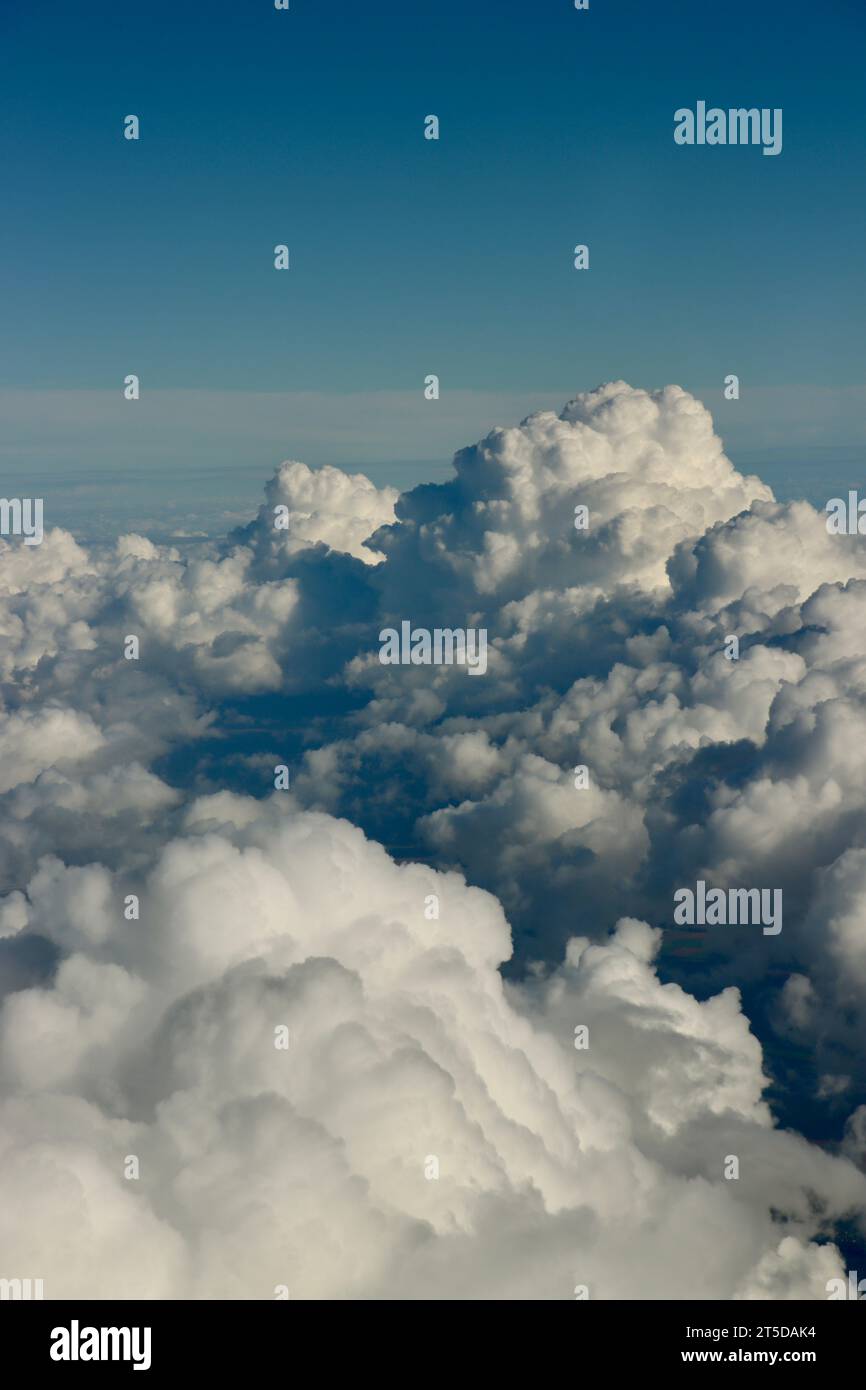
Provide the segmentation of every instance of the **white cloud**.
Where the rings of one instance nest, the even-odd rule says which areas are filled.
[[[805,504],[777,505],[764,485],[733,470],[702,405],[676,386],[651,394],[617,383],[490,435],[458,456],[455,479],[400,497],[360,476],[283,464],[254,523],[192,556],[133,535],[94,555],[55,529],[40,547],[0,547],[2,878],[0,976],[0,1247],[53,1296],[268,1297],[284,1282],[296,1297],[569,1297],[580,1282],[596,1297],[823,1297],[826,1280],[843,1273],[833,1231],[864,1208],[862,1085],[854,1055],[863,1038],[864,566],[856,540],[828,536],[823,517]],[[842,1157],[774,1124],[765,1094],[769,1061],[742,1008],[757,989],[778,1035],[814,1045],[816,1072],[803,1091],[849,1123]],[[702,876],[733,886],[783,886],[786,924],[778,939],[720,931],[680,943],[669,931],[673,888]],[[380,666],[376,634],[393,619],[490,629],[488,674],[471,682],[460,669]],[[292,794],[271,793],[275,760],[291,762]],[[403,855],[432,861],[398,865],[350,819]],[[523,976],[504,983],[513,930]],[[273,530],[274,505],[293,514],[288,533]],[[590,531],[574,531],[576,504],[590,506]],[[123,658],[128,633],[140,637],[140,661]],[[127,1154],[140,1157],[140,1180],[123,1179]],[[571,770],[585,763],[591,785],[577,791]],[[729,634],[740,638],[740,661],[723,656]],[[140,919],[123,915],[127,894],[140,898]],[[276,1026],[289,1027],[289,1050],[273,1047]],[[724,1179],[728,1155],[740,1158],[740,1179]],[[590,1048],[574,1049],[578,1025],[589,1027]]]
[[[314,471],[301,462],[284,462],[266,486],[266,500],[254,522],[239,534],[252,545],[260,574],[279,573],[281,558],[320,542],[336,551],[354,556],[367,564],[376,564],[384,558],[368,542],[373,532],[395,520],[394,505],[399,495],[395,488],[378,489],[361,473],[349,475],[329,465]]]
[[[658,939],[645,924],[626,920],[605,946],[575,940],[561,969],[524,987],[504,985],[497,968],[511,947],[497,901],[451,876],[414,865],[399,867],[348,823],[293,811],[275,797],[268,803],[198,804],[190,824],[223,823],[222,833],[189,834],[166,845],[146,878],[140,922],[115,921],[109,940],[91,922],[107,920],[103,877],[51,869],[52,920],[69,922],[77,944],[50,987],[18,991],[7,999],[0,1020],[7,1102],[0,1119],[6,1239],[21,1267],[41,1269],[50,1296],[101,1296],[110,1265],[125,1296],[267,1297],[283,1282],[295,1297],[450,1296],[453,1258],[468,1256],[461,1279],[465,1296],[571,1298],[573,1282],[588,1283],[594,1296],[638,1296],[652,1269],[655,1295],[729,1297],[752,1279],[771,1289],[779,1231],[770,1209],[782,1210],[801,1247],[801,1280],[840,1270],[839,1257],[810,1243],[821,1232],[808,1192],[819,1193],[827,1217],[842,1215],[866,1199],[866,1178],[845,1160],[822,1155],[772,1128],[762,1093],[761,1054],[732,989],[700,1003],[674,985],[659,985],[652,964]],[[47,1203],[35,1179],[51,1156],[53,1184],[87,1192],[117,1213],[82,1236],[80,1200]],[[115,1252],[136,1203],[148,1256],[139,1270]],[[730,1151],[742,1154],[743,1182],[725,1182],[722,1162]],[[45,869],[29,889],[34,912],[46,911]],[[139,1157],[141,1177],[129,1183],[121,1175],[127,1154]],[[589,1026],[589,1049],[572,1046],[575,1023]],[[429,893],[440,895],[439,920],[424,917]],[[273,1045],[278,1027],[289,1029],[288,1050]],[[503,1230],[515,1242],[503,1269]],[[424,1175],[431,1156],[439,1162],[438,1180]],[[714,1230],[713,1259],[707,1260],[706,1230]]]

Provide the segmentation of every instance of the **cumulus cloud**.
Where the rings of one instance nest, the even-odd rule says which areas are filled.
[[[265,501],[255,521],[238,532],[239,539],[247,541],[255,554],[260,573],[278,572],[281,561],[307,547],[320,543],[334,551],[353,556],[366,564],[375,565],[385,558],[368,543],[374,531],[395,521],[395,504],[399,495],[396,489],[388,487],[378,489],[363,473],[348,474],[329,465],[313,471],[301,462],[284,462],[265,488]]]
[[[666,562],[678,543],[772,495],[757,478],[743,479],[726,458],[705,408],[678,386],[649,394],[618,382],[575,398],[560,414],[539,411],[517,427],[494,429],[482,442],[456,454],[454,482],[414,489],[396,507],[401,524],[375,538],[390,562],[382,584],[400,585],[395,594],[403,601],[423,601],[426,592],[438,602],[456,590],[463,600],[473,596],[476,606],[503,605],[539,590],[632,584],[646,588],[667,587]],[[575,535],[575,506],[587,506],[591,522],[585,535]]]
[[[822,515],[803,502],[784,506],[730,464],[704,407],[677,386],[647,393],[617,382],[491,434],[456,457],[454,479],[399,496],[357,475],[284,463],[250,526],[186,553],[132,535],[93,555],[58,530],[37,547],[0,548],[2,883],[0,918],[0,1249],[55,1296],[270,1297],[278,1284],[300,1297],[571,1297],[579,1284],[604,1297],[819,1298],[845,1267],[835,1240],[864,1210],[864,707],[866,567],[856,538],[829,536]],[[676,930],[672,894],[701,878],[719,886],[782,888],[785,929],[770,939],[755,927]],[[461,667],[384,667],[378,660],[378,631],[400,622],[488,630],[488,672],[470,681]],[[789,1126],[805,1096],[828,1117],[821,1145]],[[794,1046],[813,1059],[802,1077],[785,1061]],[[274,767],[289,765],[293,790],[274,792]],[[588,530],[575,529],[575,507],[588,508]]]
[[[465,1296],[571,1298],[577,1282],[599,1297],[640,1296],[651,1276],[655,1295],[730,1297],[751,1281],[784,1288],[787,1270],[772,1282],[781,1224],[799,1251],[799,1284],[842,1266],[826,1235],[832,1224],[866,1200],[866,1179],[848,1159],[829,1157],[774,1129],[762,1095],[761,1051],[732,988],[702,1003],[655,976],[658,932],[626,919],[604,945],[573,940],[562,967],[524,985],[505,985],[497,968],[511,951],[508,927],[497,900],[455,875],[393,861],[349,823],[293,809],[275,797],[265,802],[205,798],[191,806],[186,833],[166,844],[141,880],[141,920],[129,923],[111,909],[124,887],[101,869],[42,864],[26,890],[30,918],[60,938],[65,957],[50,985],[12,992],[0,1016],[5,1102],[0,1114],[0,1166],[4,1184],[3,1249],[24,1268],[39,1266],[57,1297],[104,1293],[118,1238],[139,1219],[147,1242],[141,1269],[120,1265],[125,1296],[268,1297],[283,1283],[298,1297],[450,1297],[455,1261]],[[117,1213],[88,1231],[92,1276],[65,1254],[81,1237],[81,1202]],[[49,1153],[54,1183],[77,1194],[67,1209],[41,1200]],[[742,1156],[741,1183],[724,1181],[724,1158],[733,1150]],[[128,1183],[122,1173],[131,1154],[140,1162],[140,1178]],[[577,1023],[589,1027],[589,1049],[573,1047]],[[438,919],[424,913],[432,893],[438,898]],[[717,1232],[712,1259],[707,1259],[706,1230]],[[274,1046],[278,1029],[287,1029],[288,1047]],[[503,1263],[505,1235],[515,1242]]]

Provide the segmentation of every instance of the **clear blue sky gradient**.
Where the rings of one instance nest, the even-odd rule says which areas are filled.
[[[443,390],[573,393],[614,377],[651,387],[674,381],[699,392],[734,370],[748,389],[850,387],[864,384],[865,109],[866,7],[861,0],[592,1],[589,12],[575,12],[571,0],[294,1],[285,13],[266,0],[162,0],[19,3],[3,0],[0,79],[3,179],[1,389],[112,391],[134,370],[145,390],[418,392],[428,371],[440,374]],[[683,148],[673,142],[673,112],[700,99],[721,106],[783,107],[784,151],[774,159],[751,147]],[[141,141],[123,140],[122,119],[129,112],[141,117]],[[590,272],[572,269],[575,242],[590,245]],[[276,242],[291,246],[291,271],[272,269]],[[428,112],[442,120],[439,143],[422,139]],[[843,424],[822,441],[839,446],[860,437]],[[396,436],[387,455],[398,458],[406,442]]]
[[[30,386],[110,387],[132,362],[150,387],[355,390],[413,387],[428,369],[466,389],[548,389],[562,379],[711,380],[731,362],[750,383],[850,383],[863,381],[866,118],[863,97],[866,8],[859,0],[801,3],[593,0],[589,12],[576,12],[567,0],[436,0],[436,4],[297,0],[283,13],[264,0],[10,4],[5,0],[2,75],[4,330],[2,382]],[[682,148],[672,142],[673,110],[702,98],[717,104],[784,108],[784,150],[776,159],[751,148]],[[292,271],[282,275],[272,269],[272,246],[283,240],[292,248]],[[575,273],[570,252],[577,240],[591,245],[591,273]],[[138,144],[122,139],[122,116],[140,114],[143,134]],[[440,142],[422,140],[422,120],[431,111],[442,118]]]

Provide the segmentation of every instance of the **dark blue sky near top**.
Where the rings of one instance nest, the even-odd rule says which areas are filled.
[[[731,369],[753,385],[863,383],[864,106],[862,92],[866,10],[857,2],[698,5],[692,0],[596,0],[582,13],[567,0],[437,0],[437,4],[294,0],[286,13],[263,0],[14,5],[4,0],[0,113],[3,153],[3,387],[110,388],[133,362],[150,389],[370,391],[414,388],[429,370],[463,390],[547,390],[620,376],[644,385],[711,383]],[[721,105],[783,108],[784,149],[775,159],[752,147],[684,148],[673,143],[673,111],[702,99]],[[293,269],[274,272],[272,247],[289,244]],[[590,273],[574,272],[572,246],[590,245]],[[141,141],[122,139],[122,119],[140,115]],[[440,116],[441,140],[423,140],[423,117]]]
[[[295,1],[283,12],[267,0],[149,0],[22,4],[0,0],[0,123],[4,211],[0,224],[0,462],[6,492],[43,491],[52,520],[93,538],[129,526],[164,535],[178,528],[222,533],[257,505],[262,482],[285,457],[338,465],[402,487],[447,474],[454,451],[498,426],[615,377],[649,389],[676,381],[705,400],[737,466],[760,473],[782,494],[822,499],[861,480],[866,434],[864,320],[866,8],[857,0],[784,3],[600,0],[577,12],[571,0]],[[675,109],[697,103],[783,108],[783,152],[768,158],[756,147],[681,147],[673,141]],[[127,372],[141,377],[142,400],[130,412],[120,394]],[[431,409],[421,394],[427,373],[440,376],[442,399]],[[738,373],[742,399],[724,402],[723,379]],[[275,244],[290,246],[291,270],[273,269]],[[590,246],[590,270],[573,269],[575,244]],[[140,117],[140,141],[123,139],[123,117]],[[441,119],[439,142],[423,139],[426,114]]]

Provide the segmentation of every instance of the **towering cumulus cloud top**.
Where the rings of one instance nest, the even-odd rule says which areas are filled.
[[[606,587],[633,582],[647,588],[667,585],[666,563],[678,543],[772,495],[758,479],[741,477],[725,456],[706,408],[677,386],[651,393],[617,382],[574,398],[558,416],[549,411],[532,414],[518,427],[494,429],[483,441],[456,454],[454,483],[418,488],[400,501],[397,512],[403,524],[379,539],[397,579],[421,593],[421,577],[442,586],[443,594],[473,595],[480,606],[524,597],[535,590],[588,584]],[[587,506],[592,521],[580,549],[574,546],[575,506]]]

